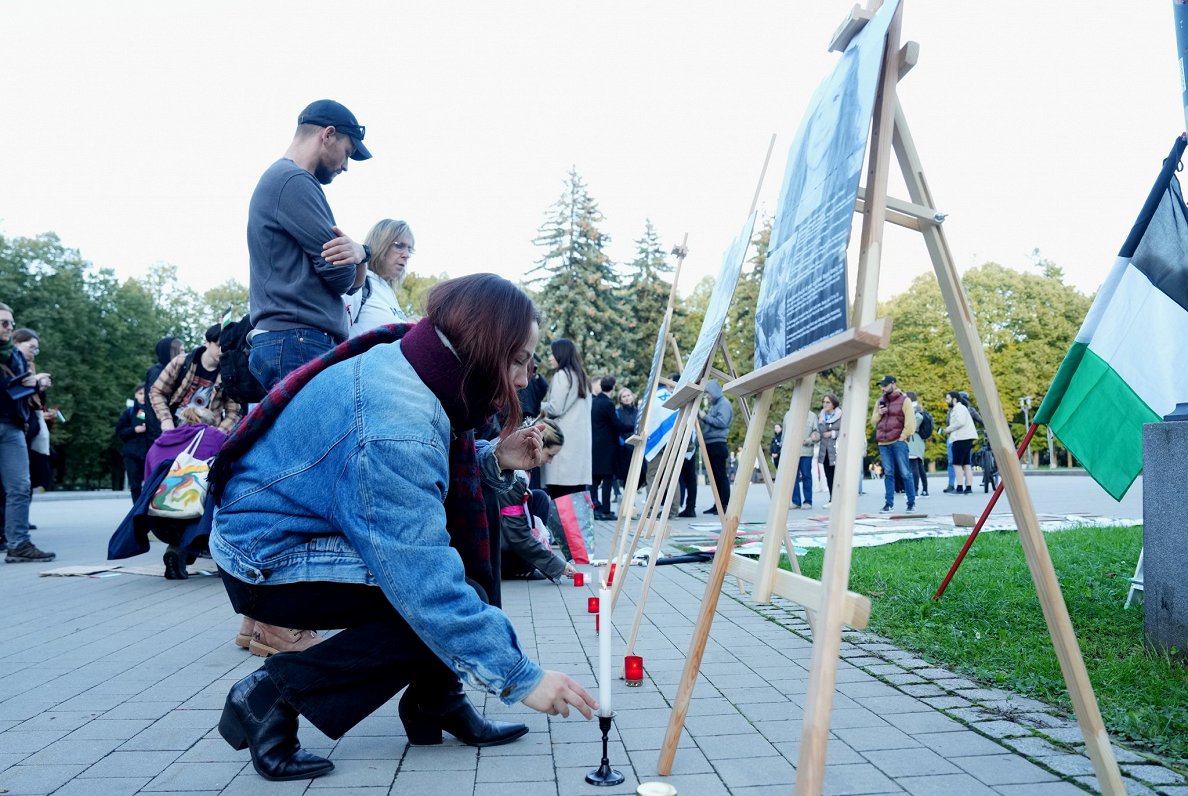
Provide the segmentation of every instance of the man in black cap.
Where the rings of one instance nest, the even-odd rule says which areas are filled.
[[[347,236],[336,225],[322,187],[347,170],[349,160],[366,160],[372,156],[363,143],[365,129],[345,106],[331,100],[317,100],[301,111],[295,136],[284,156],[265,171],[254,192],[249,207],[248,233],[251,320],[254,327],[249,368],[265,388],[270,388],[289,373],[347,338],[347,319],[341,295],[356,293],[365,280],[370,251]]]
[[[914,408],[903,392],[899,390],[894,375],[885,375],[879,384],[883,392],[876,404],[871,421],[875,428],[885,487],[885,504],[880,512],[888,513],[893,509],[896,474],[901,476],[905,488],[908,513],[915,510],[915,490],[909,463],[908,439],[915,433],[916,427]]]

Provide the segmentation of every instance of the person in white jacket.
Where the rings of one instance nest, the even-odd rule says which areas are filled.
[[[364,284],[358,292],[343,297],[348,317],[349,332],[352,337],[386,324],[408,322],[409,318],[399,304],[396,293],[405,274],[408,262],[415,252],[413,235],[407,221],[384,219],[375,224],[367,234],[365,244],[372,252]]]
[[[955,493],[972,494],[972,445],[978,434],[967,401],[958,391],[948,391],[945,396],[946,402],[950,408],[948,420],[949,424],[944,430],[953,447],[953,463],[956,475],[955,486]]]

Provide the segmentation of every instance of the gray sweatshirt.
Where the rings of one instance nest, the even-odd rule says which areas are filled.
[[[341,295],[350,292],[355,279],[356,265],[334,266],[322,258],[322,245],[336,236],[332,229],[335,222],[321,186],[314,176],[286,157],[273,164],[262,176],[251,198],[247,234],[250,263],[249,297],[252,323],[258,330],[273,331],[300,328],[319,329],[341,342],[348,336],[347,319]]]
[[[704,440],[707,445],[716,442],[726,442],[729,429],[731,424],[733,412],[729,399],[724,396],[720,383],[716,380],[710,380],[706,386],[706,393],[712,401],[705,417],[701,421]]]

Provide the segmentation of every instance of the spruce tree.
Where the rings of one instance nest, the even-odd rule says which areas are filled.
[[[651,219],[645,221],[644,235],[636,241],[636,258],[628,265],[631,279],[621,292],[621,306],[630,308],[623,316],[621,324],[624,354],[621,365],[620,382],[638,394],[643,392],[654,350],[658,327],[663,319],[671,289],[671,283],[663,276],[673,271]]]
[[[597,228],[604,218],[596,202],[589,194],[585,184],[574,167],[567,177],[562,195],[548,212],[534,243],[546,250],[529,274],[542,316],[541,339],[546,344],[558,338],[570,338],[578,349],[591,377],[620,370],[624,345],[623,320],[616,298],[619,279],[605,250],[610,239]]]

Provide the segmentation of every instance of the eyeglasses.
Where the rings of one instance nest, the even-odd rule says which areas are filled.
[[[410,256],[415,254],[415,249],[412,245],[398,241],[394,241],[392,245],[397,251],[401,252],[408,251]]]
[[[0,321],[0,328],[10,329],[14,328],[14,322],[11,320],[4,319]]]

